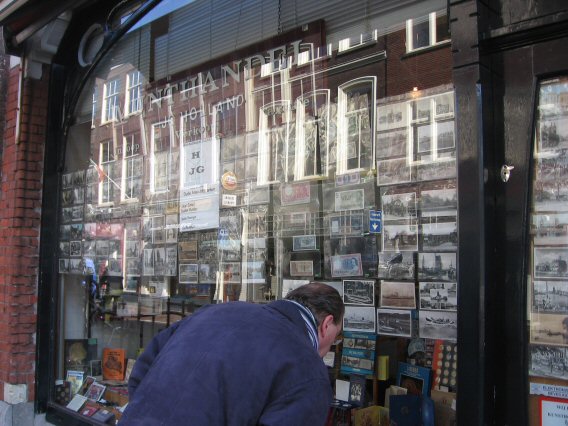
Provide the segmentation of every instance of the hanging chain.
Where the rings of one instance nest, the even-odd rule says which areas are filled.
[[[281,34],[282,32],[281,15],[281,0],[278,0],[278,23],[277,34]]]

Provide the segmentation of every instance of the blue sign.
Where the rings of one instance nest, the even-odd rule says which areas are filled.
[[[374,211],[376,210],[370,210],[369,213],[369,232],[372,233],[381,233],[382,231],[382,211],[380,210]]]

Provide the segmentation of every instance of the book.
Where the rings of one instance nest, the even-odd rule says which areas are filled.
[[[87,400],[87,398],[81,395],[77,394],[76,394],[66,406],[68,408],[73,411],[77,412],[80,410]]]
[[[99,406],[92,402],[89,401],[88,400],[80,411],[81,415],[89,417],[93,416],[98,410]]]
[[[102,366],[103,380],[114,380],[123,381],[124,377],[125,369],[125,350],[118,348],[103,348]]]
[[[136,361],[135,359],[128,358],[126,365],[126,369],[124,379],[127,383],[128,381],[133,368]]]
[[[372,333],[356,332],[345,331],[343,334],[343,345],[341,361],[341,373],[347,374],[374,375],[374,366],[376,343],[376,334]]]
[[[73,395],[77,394],[81,386],[83,381],[84,373],[83,371],[68,370],[66,376],[66,381],[70,383],[70,387],[71,395]]]
[[[100,409],[94,413],[91,418],[100,422],[104,423],[108,423],[114,420],[115,418],[115,414],[107,409]]]
[[[88,389],[85,395],[89,400],[97,401],[101,398],[104,393],[106,386],[94,381]]]
[[[87,376],[83,381],[77,393],[84,396],[87,391],[93,382],[95,382],[95,378],[91,376]]]
[[[365,376],[355,375],[350,376],[349,389],[349,398],[348,402],[355,406],[359,407],[364,406],[365,402],[366,392],[366,380]]]
[[[417,395],[390,395],[390,406],[389,411],[391,424],[398,426],[413,426],[422,425],[421,404],[422,406],[421,396]]]
[[[390,385],[385,391],[385,400],[384,404],[385,408],[389,408],[390,406],[390,396],[395,395],[406,395],[408,392],[406,388],[398,387],[400,386]]]
[[[405,388],[408,390],[408,394],[417,395],[423,395],[428,396],[430,392],[431,370],[432,369],[401,362],[399,364],[397,379],[397,385]]]

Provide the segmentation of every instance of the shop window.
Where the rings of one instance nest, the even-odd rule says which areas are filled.
[[[133,71],[127,74],[126,106],[126,110],[128,114],[133,114],[141,111],[142,109],[143,96],[142,95],[142,86],[143,82],[142,75],[139,71]]]
[[[119,95],[120,83],[118,79],[107,82],[104,86],[103,107],[103,113],[102,122],[104,123],[112,121],[117,120],[119,116]]]
[[[448,41],[450,37],[448,29],[448,20],[447,15],[439,12],[433,12],[428,15],[414,19],[410,19],[406,21],[406,41],[407,39],[406,47],[408,52],[432,46]]]

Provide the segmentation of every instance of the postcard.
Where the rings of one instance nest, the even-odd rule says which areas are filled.
[[[295,277],[300,277],[313,276],[314,272],[313,261],[309,260],[291,260],[290,263],[290,276]]]
[[[374,306],[375,298],[375,284],[374,280],[343,280],[343,300],[345,304],[359,305],[364,306]]]
[[[357,190],[339,191],[335,193],[335,211],[337,212],[351,210],[360,210],[364,209],[364,189],[355,189]]]
[[[382,281],[381,284],[380,307],[386,307],[402,309],[415,309],[416,305],[415,286],[414,282],[402,282]]]
[[[412,310],[388,309],[377,309],[377,334],[381,335],[385,335],[405,337],[412,337]]]
[[[331,271],[333,277],[340,277],[361,276],[363,275],[361,255],[359,252],[351,254],[331,256]]]
[[[317,239],[316,235],[302,235],[298,236],[293,236],[293,251],[308,251],[317,249],[316,245]]]

